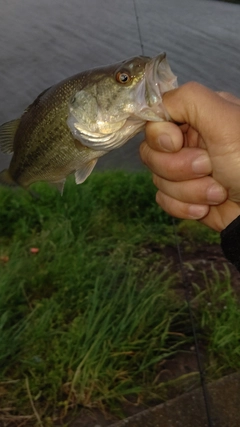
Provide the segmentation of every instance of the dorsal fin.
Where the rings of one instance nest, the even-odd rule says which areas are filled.
[[[54,86],[51,86],[41,92],[33,102],[24,110],[24,114],[28,112],[31,108],[38,105],[45,93],[46,93]]]
[[[14,138],[21,119],[18,119],[7,122],[0,126],[0,148],[3,153],[12,154],[14,150],[13,147]]]

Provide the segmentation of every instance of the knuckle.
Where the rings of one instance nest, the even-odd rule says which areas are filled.
[[[155,174],[153,174],[152,181],[153,179],[153,184],[157,187],[158,187],[159,177]]]
[[[164,206],[164,204],[162,198],[162,194],[159,190],[156,194],[155,199],[156,203],[163,209],[167,212],[167,211]]]
[[[143,162],[146,163],[147,154],[147,150],[148,148],[146,142],[144,141],[140,146],[139,150],[140,152],[140,156]]]
[[[229,98],[227,97],[231,96],[231,94],[227,92],[223,91],[217,91],[217,94],[222,97],[225,98]]]
[[[152,153],[152,149],[148,146],[146,142],[141,146],[140,150],[140,154],[143,161],[147,166],[151,167],[152,163],[152,157],[153,159]]]
[[[193,81],[189,81],[191,82],[188,82],[182,85],[181,88],[182,90],[192,92],[190,93],[194,92],[193,93],[200,91],[198,90],[201,90],[202,86],[200,83]]]
[[[227,101],[228,101],[234,104],[240,105],[240,99],[238,98],[234,95],[228,92],[222,91],[216,93],[219,95],[219,96]]]

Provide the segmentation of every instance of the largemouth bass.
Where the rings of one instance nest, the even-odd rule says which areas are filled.
[[[121,146],[143,129],[146,121],[157,121],[169,119],[162,103],[162,93],[177,87],[176,78],[169,67],[165,52],[154,58],[141,56],[132,58],[119,63],[83,72],[69,78],[49,88],[40,94],[36,99],[24,112],[20,118],[3,124],[0,128],[0,143],[1,151],[5,153],[13,153],[9,169],[0,172],[0,183],[10,185],[19,185],[25,188],[37,181],[47,181],[57,186],[62,194],[65,181],[67,176],[74,173],[76,184],[82,183],[91,173],[99,158],[111,150]]]

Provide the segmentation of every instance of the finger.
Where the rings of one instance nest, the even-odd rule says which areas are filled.
[[[156,195],[156,201],[163,210],[172,216],[183,219],[199,219],[203,218],[208,214],[210,207],[207,205],[202,205],[190,204],[179,201],[165,194],[160,191],[158,191]]]
[[[146,140],[149,146],[153,149],[157,151],[170,152],[174,152],[178,151],[182,148],[183,144],[183,135],[180,129],[176,124],[169,122],[147,122],[145,130]]]
[[[202,204],[217,205],[224,202],[227,197],[227,191],[210,176],[205,177],[188,181],[178,182],[174,182],[163,179],[156,175],[153,176],[153,181],[155,185],[161,192],[170,197],[184,203],[197,204]]]
[[[179,152],[173,153],[163,153],[152,150],[146,142],[143,142],[140,147],[140,155],[144,164],[145,163],[153,173],[171,181],[183,181],[208,175],[212,172],[212,168],[210,159],[206,150],[198,148],[192,148],[184,147]]]

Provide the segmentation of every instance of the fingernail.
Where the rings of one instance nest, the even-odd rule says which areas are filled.
[[[207,198],[209,202],[216,203],[220,203],[224,201],[226,197],[226,193],[224,188],[220,185],[216,183],[213,184],[208,188],[207,193]]]
[[[211,171],[211,164],[210,159],[207,154],[202,154],[202,155],[197,158],[197,159],[193,161],[192,165],[192,169],[194,173],[199,174],[209,174]]]
[[[158,142],[162,148],[166,151],[170,152],[174,151],[174,146],[172,142],[171,137],[167,134],[162,134],[162,135],[158,137]]]
[[[203,217],[208,214],[209,208],[208,206],[194,205],[190,205],[188,209],[189,215],[189,219],[199,219]]]

